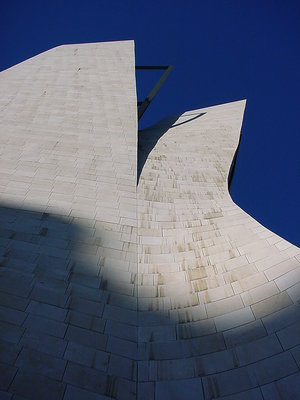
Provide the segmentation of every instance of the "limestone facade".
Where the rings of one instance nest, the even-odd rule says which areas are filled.
[[[0,399],[137,399],[141,400],[264,399],[299,398],[300,388],[300,250],[262,226],[233,202],[228,191],[228,174],[239,139],[245,103],[241,101],[187,112],[137,133],[137,122],[134,47],[132,41],[61,46],[39,55],[5,71],[0,74],[0,203]]]

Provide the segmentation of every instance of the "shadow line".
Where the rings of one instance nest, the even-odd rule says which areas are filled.
[[[139,182],[140,176],[147,159],[150,153],[153,149],[159,140],[168,130],[188,123],[206,114],[207,113],[200,113],[182,122],[175,123],[182,116],[172,116],[163,120],[157,124],[145,129],[138,131],[138,146],[137,169],[137,185]],[[187,117],[191,115],[190,113]]]

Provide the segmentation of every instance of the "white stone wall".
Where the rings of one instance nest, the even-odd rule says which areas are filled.
[[[145,159],[148,153],[138,184],[138,270],[139,346],[146,349],[144,359],[139,362],[138,379],[144,390],[152,391],[154,399],[228,399],[262,399],[289,398],[299,391],[300,311],[298,301],[300,297],[300,250],[262,226],[234,203],[229,195],[227,179],[230,167],[239,139],[245,100],[223,105],[187,112],[177,118],[165,120],[153,127],[140,133],[140,146]],[[153,137],[159,140],[154,146]]]
[[[137,319],[136,312],[137,303],[134,284],[137,271],[136,228],[136,199],[137,123],[134,48],[133,41],[60,46],[0,73],[0,139],[1,143],[0,176],[1,251],[0,284],[0,345],[3,365],[0,372],[1,389],[28,398],[48,399],[75,398],[93,396],[93,392],[118,398],[135,398],[136,387],[133,361],[136,356]]]
[[[167,119],[139,133],[139,151],[137,144],[137,116],[133,41],[60,46],[0,73],[0,398],[49,399],[137,399],[141,400],[260,399],[298,398],[300,390],[299,368],[300,364],[300,250],[263,227],[235,204],[228,193],[228,173],[239,139],[245,103],[241,101],[187,112],[178,117]]]

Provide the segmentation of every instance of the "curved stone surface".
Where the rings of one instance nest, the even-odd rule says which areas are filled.
[[[300,250],[263,227],[234,203],[228,192],[227,178],[240,133],[245,102],[241,101],[189,112],[175,118],[169,118],[146,130],[139,132],[139,148],[137,161],[137,122],[133,41],[63,46],[53,49],[5,71],[0,74],[0,140],[1,144],[0,175],[0,398],[47,399],[137,399],[141,400],[186,399],[298,399],[300,354]]]
[[[152,399],[257,399],[298,398],[300,386],[299,374],[300,356],[300,311],[298,302],[300,298],[300,250],[262,226],[233,202],[228,191],[228,174],[239,139],[245,100],[223,105],[187,112],[177,118],[168,119],[140,133],[139,144],[143,166],[138,185],[138,272],[139,346],[147,348],[146,358],[138,363],[138,379],[141,386],[154,393]]]

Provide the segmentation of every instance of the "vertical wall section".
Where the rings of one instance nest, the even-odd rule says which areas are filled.
[[[1,219],[0,314],[1,390],[30,399],[123,398],[134,399],[136,395],[137,309],[135,282],[137,271],[136,228],[136,204],[137,120],[135,76],[134,42],[122,42],[60,46],[0,73],[1,111],[0,209]]]

